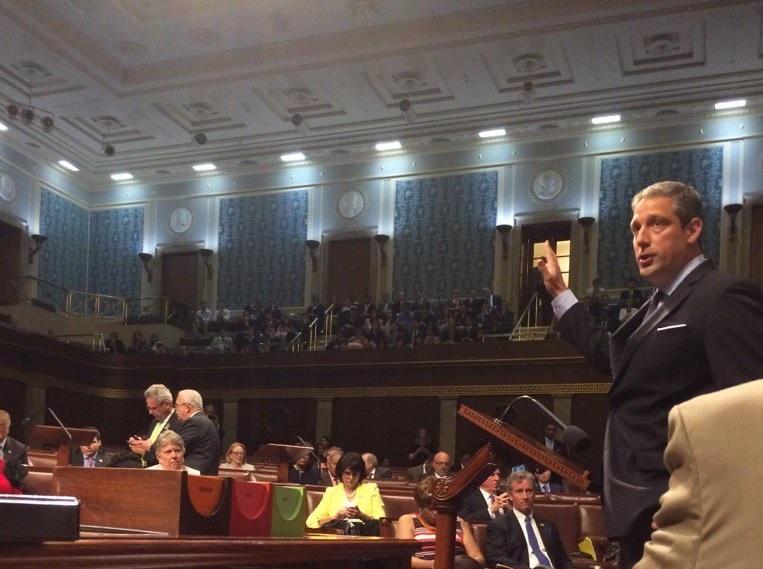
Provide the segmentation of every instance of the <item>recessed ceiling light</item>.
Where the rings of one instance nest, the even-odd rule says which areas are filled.
[[[593,117],[591,120],[592,123],[596,125],[605,124],[616,123],[621,121],[621,114],[614,114],[612,115],[604,115]]]
[[[196,164],[192,166],[193,170],[199,172],[213,171],[217,169],[214,163],[201,163],[200,164]]]
[[[375,145],[375,149],[380,152],[385,151],[398,150],[402,148],[401,142],[396,140],[394,141],[388,141],[380,142]]]
[[[746,99],[738,99],[736,100],[730,100],[717,102],[714,106],[716,110],[723,110],[737,108],[746,107]]]
[[[70,162],[66,160],[59,160],[58,163],[60,166],[72,172],[78,172],[79,170],[80,169]]]
[[[1,122],[0,123],[0,132],[4,132],[8,130],[8,126],[5,124]]]
[[[495,129],[491,129],[478,132],[478,136],[481,138],[494,138],[506,136],[506,130],[503,128],[497,128]]]
[[[124,181],[131,180],[133,179],[133,175],[129,173],[125,172],[121,172],[123,173],[115,173],[110,175],[111,179],[114,181]]]
[[[281,155],[280,158],[283,162],[291,162],[304,161],[307,157],[301,152],[292,152],[294,153],[289,153]]]

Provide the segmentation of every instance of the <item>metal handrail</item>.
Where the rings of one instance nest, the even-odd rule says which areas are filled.
[[[544,336],[549,327],[540,324],[541,313],[540,306],[541,300],[537,291],[535,291],[518,319],[510,335],[511,340],[537,339],[535,333],[524,334],[523,330],[529,330],[537,332],[541,330]]]
[[[105,352],[105,343],[102,333],[82,333],[80,334],[66,334],[54,335],[53,337],[63,342],[70,343],[65,339],[74,338],[89,338],[91,341],[91,351]]]
[[[95,318],[121,320],[125,323],[131,315],[130,306],[137,301],[141,307],[147,300],[159,305],[159,321],[166,324],[168,316],[168,303],[166,297],[141,297],[133,298],[69,289],[62,286],[34,276],[16,276],[14,277],[2,277],[2,281],[10,283],[13,288],[13,296],[18,302],[31,303],[36,301],[46,303],[65,315],[83,318]],[[145,312],[142,307],[140,312]]]

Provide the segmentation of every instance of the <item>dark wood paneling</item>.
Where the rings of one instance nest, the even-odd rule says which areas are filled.
[[[293,399],[275,399],[265,400],[245,399],[239,401],[237,439],[245,444],[250,452],[254,451],[258,444],[271,443],[296,444],[299,436],[313,443],[315,439],[316,400],[295,398]]]
[[[353,450],[359,452],[372,451],[380,460],[386,457],[395,465],[406,465],[408,448],[413,443],[417,427],[425,427],[433,437],[433,444],[436,448],[439,442],[436,435],[439,431],[439,400],[434,397],[401,397],[387,398],[372,397],[368,398],[338,398],[334,400],[333,409],[332,436],[334,442],[346,450]]]

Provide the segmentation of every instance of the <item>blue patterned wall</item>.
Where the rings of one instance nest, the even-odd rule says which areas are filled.
[[[448,294],[455,288],[466,294],[473,289],[493,288],[494,245],[497,205],[497,170],[467,174],[400,181],[396,183],[394,222],[394,258],[393,289],[411,296],[419,286],[428,297],[435,297],[440,294]]]
[[[280,306],[304,304],[305,270],[308,200],[308,191],[293,191],[284,193],[221,200],[218,241],[219,252],[218,265],[218,295],[230,308],[241,308],[259,298],[266,302],[274,301]]]
[[[42,279],[69,289],[80,290],[87,290],[88,233],[89,211],[64,198],[50,190],[43,188],[41,192],[40,219],[40,233],[46,236],[47,240],[39,254],[38,276]],[[52,293],[44,288],[37,293],[41,299],[59,306],[63,300],[61,295]]]
[[[704,254],[718,264],[719,256],[721,201],[723,173],[723,147],[717,146],[679,151],[603,159],[601,165],[599,208],[599,219],[607,221],[599,225],[598,271],[604,287],[623,287],[629,277],[638,275],[633,255],[632,242],[629,226],[632,215],[630,205],[631,198],[640,190],[657,181],[672,180],[685,182],[695,187],[702,197],[705,209],[702,243]]]
[[[93,292],[117,296],[140,297],[141,264],[136,255],[142,251],[144,215],[144,207],[129,207],[95,211],[91,213],[90,224],[89,257],[89,291]]]

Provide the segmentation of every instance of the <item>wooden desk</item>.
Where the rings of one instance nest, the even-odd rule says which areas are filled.
[[[334,569],[353,569],[361,558],[379,560],[386,569],[410,569],[410,556],[420,547],[416,541],[367,537],[324,535],[311,535],[304,538],[264,538],[196,537],[170,538],[162,536],[133,536],[117,535],[88,537],[75,542],[48,542],[38,545],[4,545],[0,557],[0,567],[19,569],[29,568],[62,569],[97,568],[154,568],[161,569],[187,567],[201,568],[243,566],[320,565]]]

